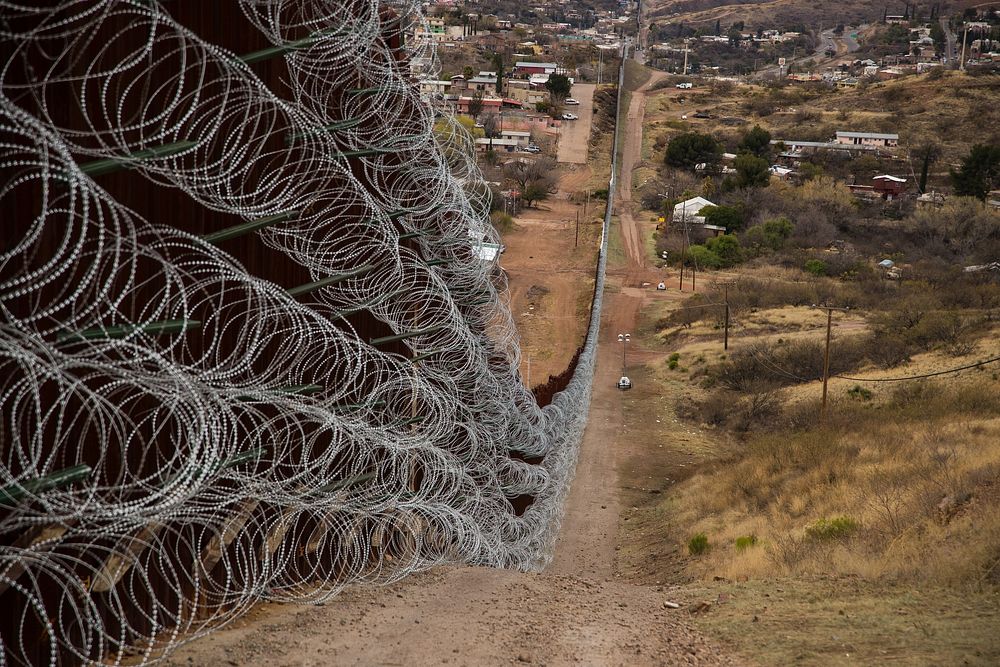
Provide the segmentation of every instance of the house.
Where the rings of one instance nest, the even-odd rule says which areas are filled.
[[[907,179],[888,175],[879,175],[872,179],[874,192],[884,199],[891,201],[898,198],[903,195],[906,189],[906,185]]]
[[[482,105],[481,114],[498,114],[502,107],[503,101],[501,98],[487,97],[481,97]],[[462,96],[456,100],[456,112],[463,114],[469,114],[469,109],[473,99],[472,97]]]
[[[555,63],[539,63],[519,61],[515,65],[515,72],[517,75],[526,76],[534,74],[541,74],[550,75],[556,72],[559,66]]]
[[[478,75],[469,79],[467,89],[483,91],[491,91],[496,89],[497,79],[497,73],[493,71],[480,71]]]
[[[884,147],[896,147],[898,144],[898,134],[890,134],[859,132],[836,131],[836,144],[846,145]]]
[[[491,150],[498,152],[502,151],[507,152],[515,152],[520,146],[519,139],[511,138],[493,137],[495,138],[477,138],[475,141],[477,151],[484,152]]]
[[[443,95],[449,90],[452,81],[424,79],[419,82],[419,90],[422,96],[427,97],[438,94]]]
[[[782,181],[788,181],[795,173],[793,169],[779,165],[773,165],[768,169],[772,175]]]
[[[698,215],[704,208],[717,205],[712,202],[700,196],[678,203],[673,210],[672,221],[684,224],[694,224],[705,225],[705,217]]]
[[[516,130],[509,130],[505,129],[500,131],[500,137],[504,139],[515,141],[517,147],[521,148],[526,147],[531,143],[530,139],[531,135],[530,131]]]

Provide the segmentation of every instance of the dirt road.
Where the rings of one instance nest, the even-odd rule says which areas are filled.
[[[379,589],[352,588],[324,607],[263,604],[228,630],[198,641],[175,653],[168,665],[246,665],[268,667],[299,665],[624,665],[737,664],[690,627],[688,610],[666,608],[663,603],[676,599],[668,585],[638,585],[620,575],[617,554],[619,528],[628,509],[623,506],[626,493],[617,475],[624,465],[631,465],[642,445],[633,441],[623,420],[623,409],[630,397],[613,387],[620,373],[621,351],[615,335],[635,326],[643,295],[611,289],[606,294],[592,403],[578,467],[552,564],[540,574],[450,566],[415,576]],[[626,145],[626,165],[634,164],[641,139],[631,135]],[[643,266],[641,244],[629,244],[630,265]],[[629,123],[629,135],[641,134],[641,122]],[[611,279],[620,289],[621,271]]]

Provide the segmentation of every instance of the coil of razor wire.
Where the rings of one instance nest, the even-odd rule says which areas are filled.
[[[606,243],[602,249],[588,338],[570,385],[542,409],[520,381],[518,338],[499,271],[474,257],[474,244],[500,241],[487,218],[489,194],[466,135],[456,132],[457,150],[442,149],[433,129],[456,121],[436,118],[408,78],[406,59],[435,59],[427,43],[394,44],[391,37],[427,27],[417,1],[245,0],[219,4],[218,11],[238,13],[261,33],[288,69],[283,91],[269,90],[242,55],[205,41],[171,16],[172,2],[148,0],[65,0],[33,4],[1,0],[0,25],[4,58],[0,81],[0,210],[31,211],[26,217],[4,221],[0,258],[0,598],[0,664],[147,662],[234,619],[262,599],[319,603],[354,583],[386,583],[445,561],[537,570],[549,561],[590,400]],[[122,167],[207,209],[245,220],[268,250],[302,268],[312,282],[293,290],[253,275],[209,235],[197,236],[135,212],[107,193],[96,173]],[[406,342],[404,355],[360,334],[350,315],[363,311],[389,329],[386,343]],[[521,496],[532,500],[520,515],[511,501]]]

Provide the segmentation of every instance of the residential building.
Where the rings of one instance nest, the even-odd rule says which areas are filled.
[[[704,208],[717,205],[712,202],[700,196],[678,203],[673,210],[672,221],[676,223],[687,224],[694,224],[705,225],[705,220],[704,216],[699,215]]]
[[[907,179],[888,175],[879,175],[872,178],[874,192],[884,199],[891,201],[898,198],[903,195],[906,189],[906,185]]]
[[[860,132],[836,131],[836,143],[840,144],[860,146],[887,147],[896,147],[898,144],[898,134],[891,134]]]

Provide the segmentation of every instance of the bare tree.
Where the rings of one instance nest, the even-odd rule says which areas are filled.
[[[483,125],[485,136],[488,138],[494,138],[500,136],[499,125],[497,116],[493,114],[488,114],[483,120]]]
[[[504,168],[504,173],[507,179],[518,188],[525,203],[529,207],[535,202],[543,200],[557,191],[557,164],[552,158],[543,158],[533,161],[521,158],[507,163]]]
[[[483,101],[483,92],[477,90],[473,95],[468,106],[468,114],[478,123],[478,118],[482,113],[484,104]]]

